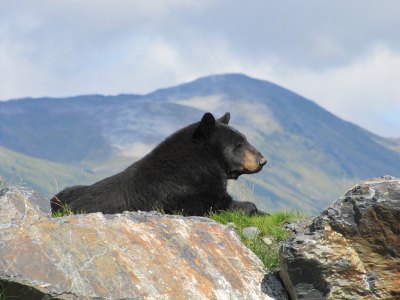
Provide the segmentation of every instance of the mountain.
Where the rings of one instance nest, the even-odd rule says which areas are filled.
[[[210,76],[174,87],[158,90],[147,95],[129,95],[107,96],[96,95],[59,98],[20,99],[0,102],[0,146],[24,155],[24,160],[39,159],[42,166],[55,163],[62,166],[64,176],[71,173],[73,180],[64,180],[56,170],[49,169],[46,180],[57,179],[60,188],[74,184],[87,184],[121,170],[143,155],[167,136],[182,127],[200,120],[205,111],[211,111],[217,118],[227,111],[231,112],[231,125],[246,135],[249,141],[267,158],[268,162],[263,171],[231,188],[239,193],[243,190],[242,184],[247,186],[246,190],[258,199],[260,207],[266,211],[288,208],[301,209],[313,213],[319,212],[360,180],[385,175],[400,176],[400,156],[398,140],[379,137],[351,123],[344,121],[325,110],[313,102],[270,82],[254,79],[241,74],[227,74]],[[16,164],[14,174],[25,175]],[[48,188],[41,187],[40,191],[48,196]],[[0,175],[5,174],[4,165],[0,165]]]

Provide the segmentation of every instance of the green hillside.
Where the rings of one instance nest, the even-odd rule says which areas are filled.
[[[66,164],[51,162],[46,160],[34,158],[14,152],[3,147],[0,147],[0,176],[5,183],[11,185],[21,185],[31,187],[45,196],[49,197],[65,187],[80,184],[90,184],[121,170],[132,161],[132,158],[119,157],[112,160],[101,163],[88,162],[79,164]]]

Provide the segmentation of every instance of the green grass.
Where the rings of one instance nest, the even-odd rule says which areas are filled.
[[[249,216],[242,212],[223,211],[218,213],[210,213],[208,217],[224,225],[230,223],[234,223],[239,236],[244,244],[257,255],[264,264],[265,267],[272,271],[279,269],[279,249],[283,242],[293,234],[284,228],[284,223],[298,219],[302,219],[308,217],[305,212],[297,210],[281,210],[267,215],[257,215]],[[228,191],[235,196],[235,200],[253,202],[258,208],[260,203],[254,194],[254,181],[250,175],[248,181],[241,179],[237,181],[230,181],[228,187]],[[242,233],[243,229],[251,226],[259,228],[260,234],[255,238],[251,240],[245,238]],[[268,246],[262,239],[266,237],[273,242]]]
[[[52,211],[52,217],[55,218],[61,217],[65,216],[74,215],[74,214],[69,208],[67,204],[64,204],[66,205],[62,207],[62,211],[60,210],[56,211]]]
[[[7,185],[5,184],[2,177],[0,175],[0,190],[4,189],[4,187],[5,189]]]
[[[71,211],[69,207],[65,204],[65,207],[63,207],[62,211],[52,211],[52,217],[55,218],[66,216],[68,216],[78,214],[83,214],[87,213],[85,211],[75,212],[75,213]]]
[[[56,202],[61,208],[61,210],[53,211],[52,209],[52,217],[55,218],[77,214],[83,214],[87,213],[84,211],[76,212],[74,213],[67,204],[63,204],[56,196],[55,198],[57,202]]]
[[[241,237],[242,242],[260,258],[266,268],[272,271],[279,269],[279,249],[283,241],[293,235],[282,226],[286,222],[307,217],[305,213],[297,211],[282,211],[273,213],[269,215],[259,215],[249,216],[242,212],[222,211],[218,213],[210,213],[208,217],[224,225],[230,223],[234,223],[239,236]],[[245,238],[242,233],[243,228],[250,227],[251,225],[260,229],[260,234],[255,238],[250,240]],[[263,240],[264,237],[268,237],[272,241],[272,245],[267,245]]]

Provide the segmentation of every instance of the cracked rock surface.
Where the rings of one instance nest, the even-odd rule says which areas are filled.
[[[389,176],[362,181],[317,216],[310,228],[296,235],[285,241],[280,251],[281,269],[281,276],[292,299],[400,299],[400,179]]]
[[[104,215],[99,213],[51,218],[49,200],[29,188],[9,187],[0,191],[0,281],[7,297],[13,296],[17,299],[179,299],[272,299],[262,292],[261,286],[265,273],[262,262],[248,249],[242,243],[234,230],[203,217],[188,217],[161,215],[155,212],[135,212],[111,215]]]

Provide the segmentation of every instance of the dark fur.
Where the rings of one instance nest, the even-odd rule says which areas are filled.
[[[256,173],[261,170],[266,161],[260,153],[248,143],[244,135],[227,125],[231,116],[227,112],[222,118],[215,120],[212,114],[206,113],[200,122],[188,126],[174,133],[143,158],[133,164],[123,171],[89,186],[77,186],[66,188],[55,196],[64,204],[67,204],[75,212],[83,211],[87,213],[100,212],[107,214],[120,213],[124,211],[140,211],[163,210],[167,213],[181,212],[185,215],[204,215],[210,211],[229,210],[242,210],[251,215],[259,211],[252,202],[234,201],[227,191],[227,179],[236,179],[242,174]],[[56,199],[52,198],[52,210],[60,209]],[[246,166],[243,165],[247,154]],[[252,165],[252,169],[245,168]]]

